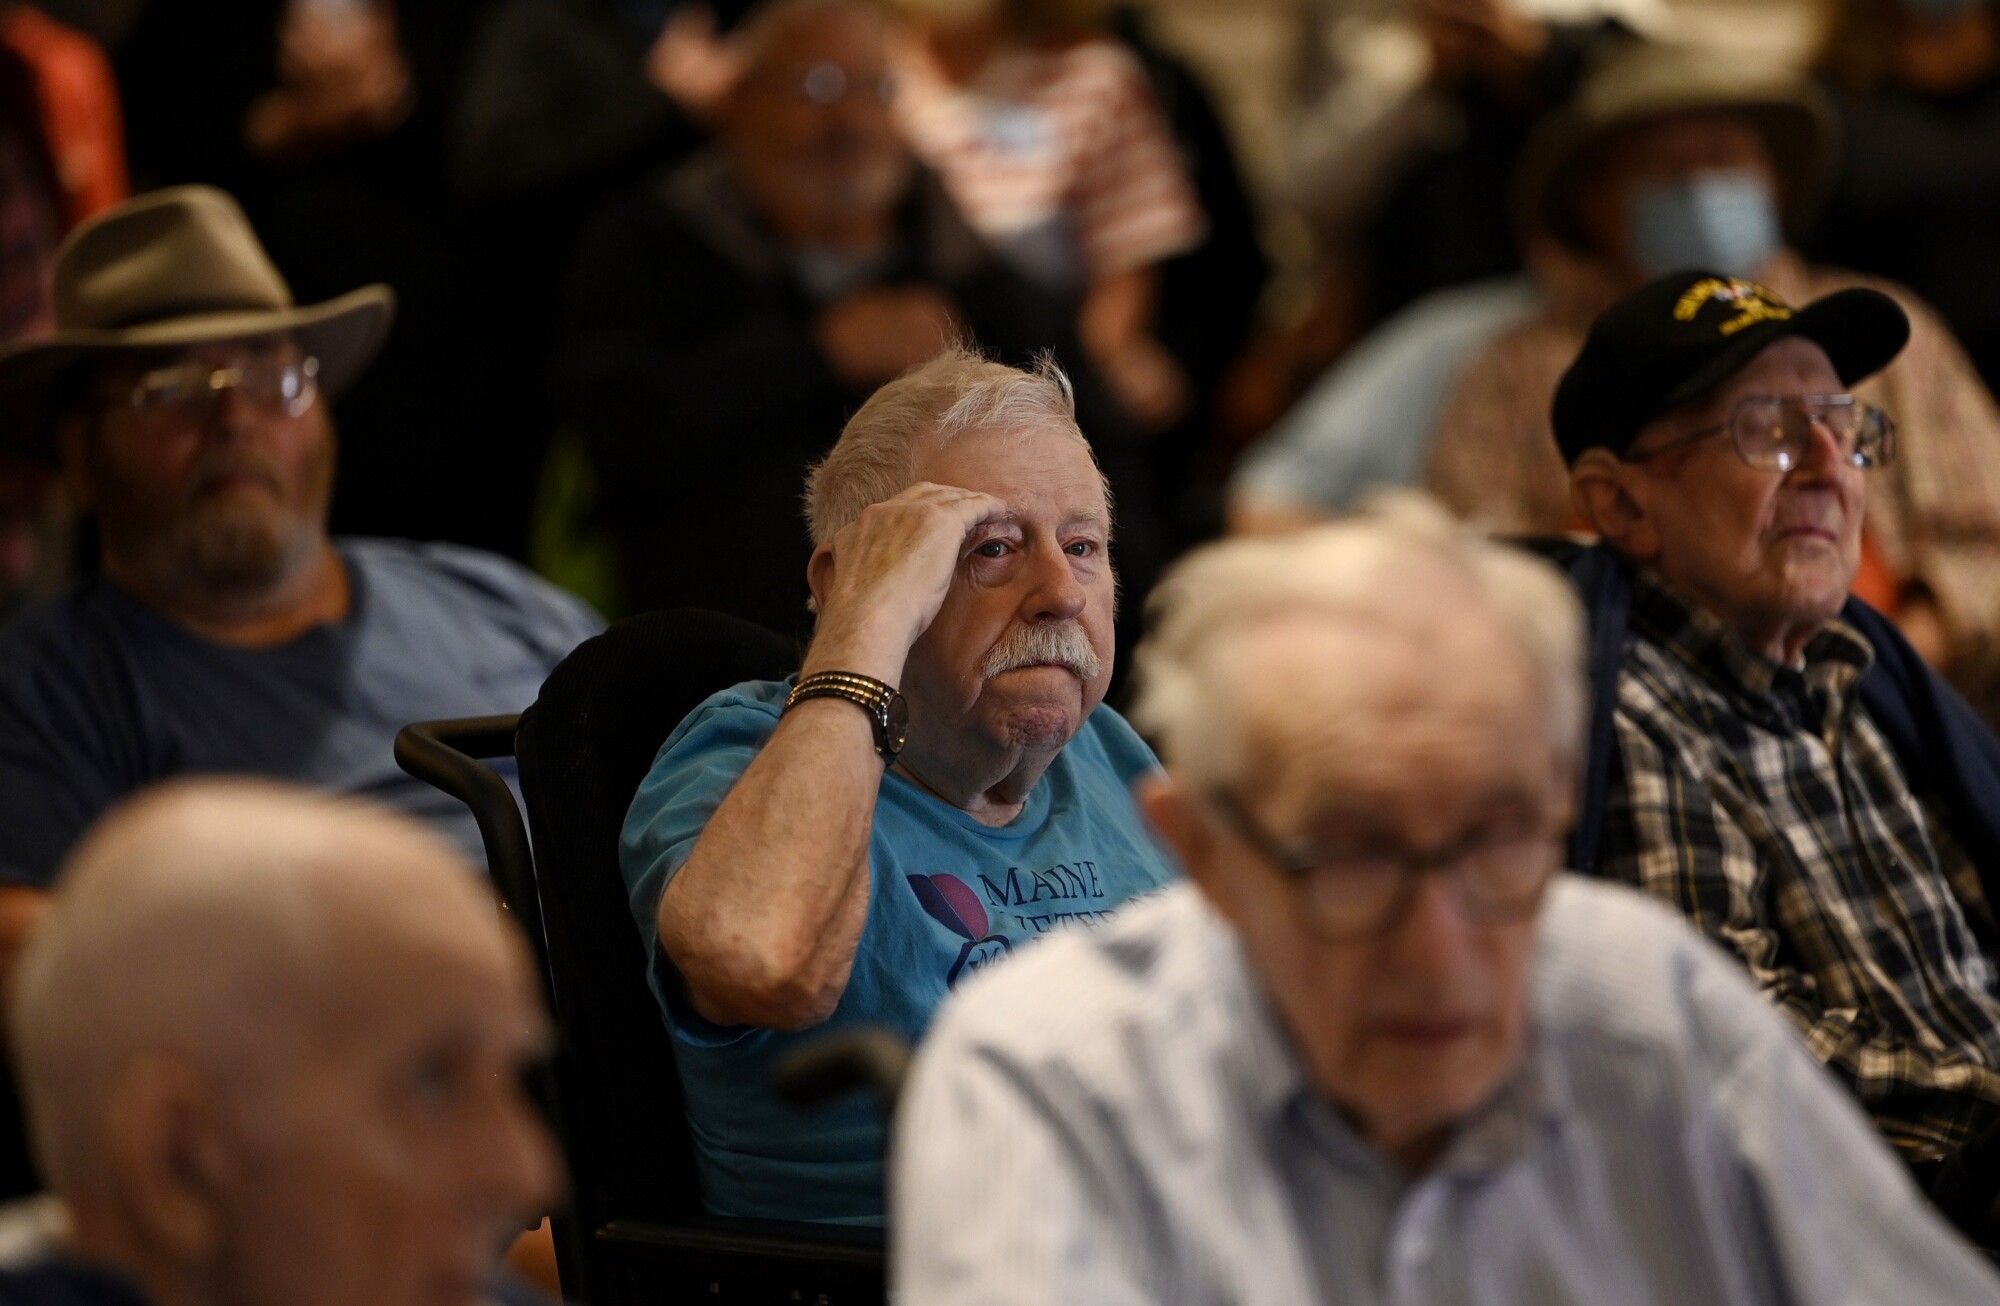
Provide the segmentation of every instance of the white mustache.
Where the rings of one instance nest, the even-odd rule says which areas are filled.
[[[1083,681],[1093,680],[1101,673],[1101,662],[1080,625],[1072,622],[1018,626],[989,651],[982,664],[982,676],[989,680],[1018,667],[1050,663],[1062,665]]]

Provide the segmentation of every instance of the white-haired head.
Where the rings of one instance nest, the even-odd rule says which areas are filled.
[[[815,547],[822,547],[870,506],[896,496],[915,482],[917,462],[927,449],[972,433],[1040,429],[1064,433],[1088,448],[1076,420],[1072,387],[1064,371],[1046,354],[1028,371],[992,361],[966,345],[953,343],[935,357],[877,390],[848,421],[833,449],[809,473],[806,490],[806,515]]]
[[[1514,642],[1539,685],[1556,762],[1572,770],[1581,751],[1585,706],[1582,611],[1568,582],[1548,565],[1518,549],[1469,534],[1421,495],[1384,495],[1350,518],[1290,535],[1228,540],[1196,551],[1171,571],[1149,599],[1150,633],[1136,652],[1137,699],[1132,718],[1157,740],[1168,766],[1206,786],[1241,781],[1250,763],[1244,734],[1246,680],[1237,661],[1252,636],[1279,622],[1328,621],[1360,633],[1404,633],[1486,620]],[[1327,677],[1341,677],[1343,667],[1327,667]]]
[[[15,971],[10,998],[11,1030],[35,1155],[50,1189],[74,1200],[97,1195],[105,1182],[102,1127],[110,1092],[124,1068],[140,1058],[159,1056],[216,1073],[247,1092],[304,1047],[342,966],[341,945],[357,918],[372,918],[376,904],[412,900],[493,913],[459,854],[418,822],[360,802],[248,779],[179,781],[159,786],[109,813],[73,852],[63,870],[49,915],[32,937]]]

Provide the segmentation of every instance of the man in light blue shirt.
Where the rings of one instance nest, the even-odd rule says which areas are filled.
[[[1172,870],[1135,809],[1129,786],[1158,769],[1150,750],[1102,700],[1111,673],[1114,582],[1105,484],[1075,423],[1067,382],[1049,363],[1032,375],[955,348],[877,392],[855,415],[808,487],[818,630],[796,679],[736,686],[703,702],[666,742],[628,812],[620,856],[635,916],[655,961],[653,983],[673,1032],[705,1205],[725,1215],[867,1223],[883,1217],[880,1117],[862,1105],[801,1117],[774,1098],[771,1074],[784,1054],[824,1034],[873,1024],[917,1041],[951,986],[1050,934],[1097,927],[1121,903],[1167,884]]]
[[[1434,292],[1396,313],[1329,369],[1245,458],[1229,482],[1229,508],[1232,528],[1245,531],[1294,526],[1348,509],[1372,489],[1420,484],[1439,416],[1466,362],[1504,329],[1531,314],[1540,299],[1531,279],[1510,275]]]
[[[1536,560],[1454,534],[1433,509],[1408,505],[1286,539],[1233,542],[1190,559],[1155,595],[1155,631],[1140,651],[1142,721],[1157,731],[1170,769],[1141,794],[1146,813],[1180,855],[1190,878],[1093,936],[1064,939],[966,988],[939,1014],[899,1114],[894,1207],[898,1296],[906,1303],[1513,1303],[1992,1303],[2000,1278],[1932,1213],[1862,1115],[1723,955],[1662,909],[1620,888],[1556,875],[1582,738],[1582,622],[1563,581]]]

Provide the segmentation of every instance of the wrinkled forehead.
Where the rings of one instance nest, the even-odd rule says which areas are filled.
[[[434,1019],[460,1009],[475,1011],[493,1005],[533,1005],[535,990],[524,943],[500,912],[488,889],[462,866],[413,854],[400,864],[406,875],[375,876],[371,867],[358,872],[354,886],[330,886],[319,901],[328,959],[318,983],[329,1019],[360,1028],[403,1017]],[[399,864],[388,860],[383,869],[393,872]]]
[[[1112,513],[1108,483],[1080,433],[1053,425],[1032,427],[978,429],[946,438],[932,436],[919,440],[911,452],[914,480],[957,486],[991,495],[1007,505],[1010,515],[1026,523],[1054,524],[1089,521],[1109,530]]]
[[[780,9],[748,32],[746,75],[755,86],[760,79],[802,72],[820,63],[834,63],[850,69],[881,69],[887,61],[886,33],[880,16],[861,4],[833,2],[822,4],[809,3]]]
[[[1437,609],[1382,613],[1374,620],[1306,614],[1269,623],[1247,636],[1225,673],[1233,678],[1244,735],[1247,783],[1269,794],[1273,811],[1306,823],[1316,811],[1431,795],[1460,780],[1503,790],[1542,783],[1550,763],[1539,683],[1531,657],[1496,621],[1476,613],[1458,620]]]
[[[1679,430],[1726,421],[1742,401],[1751,397],[1817,395],[1843,392],[1844,386],[1824,349],[1811,340],[1794,336],[1774,341],[1706,396],[1669,413],[1663,420]]]
[[[1613,167],[1646,170],[1696,169],[1730,163],[1770,163],[1769,149],[1763,133],[1752,116],[1723,106],[1663,114],[1640,120],[1615,132],[1602,144],[1600,157]]]

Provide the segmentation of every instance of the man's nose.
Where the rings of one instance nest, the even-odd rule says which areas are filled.
[[[210,438],[242,439],[252,433],[261,414],[256,405],[246,397],[240,387],[232,384],[213,391],[209,397],[205,428]]]
[[[1832,474],[1840,467],[1851,464],[1852,444],[1850,438],[1844,437],[1822,414],[1809,414],[1805,417],[1808,440],[1795,472],[1803,472],[1816,478]]]
[[[484,1146],[475,1150],[481,1161],[483,1197],[510,1220],[547,1214],[562,1197],[565,1185],[561,1161],[547,1127],[522,1090],[509,1090],[504,1101],[497,1104]]]
[[[1436,873],[1417,875],[1406,910],[1386,939],[1393,963],[1407,973],[1436,976],[1450,974],[1461,968],[1472,954],[1472,933],[1477,927],[1463,903],[1454,875]]]
[[[1072,619],[1080,615],[1087,603],[1087,592],[1075,573],[1070,556],[1058,548],[1051,551],[1036,550],[1033,564],[1032,587],[1026,601],[1024,615],[1029,621],[1059,621]]]

